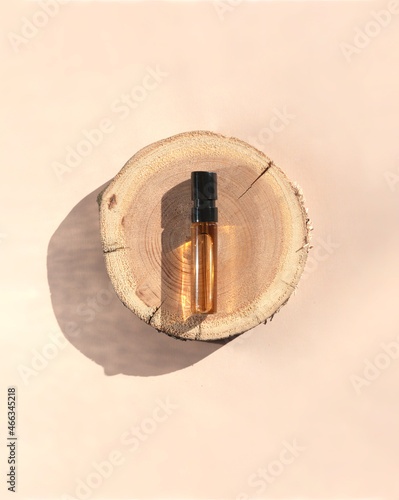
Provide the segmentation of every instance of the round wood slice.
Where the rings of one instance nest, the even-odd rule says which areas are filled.
[[[101,236],[108,274],[121,301],[140,318],[158,330],[178,338],[210,341],[231,337],[244,332],[271,318],[288,299],[296,288],[305,264],[309,247],[310,224],[301,192],[267,156],[243,141],[204,131],[195,131],[174,136],[147,146],[132,157],[104,191],[100,200]],[[218,240],[217,313],[208,315],[192,315],[190,311],[190,234],[191,196],[190,173],[195,170],[216,171],[218,176],[218,205],[219,211]]]

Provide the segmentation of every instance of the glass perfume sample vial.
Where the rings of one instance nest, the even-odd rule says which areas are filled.
[[[213,172],[201,171],[191,172],[191,193],[194,204],[191,215],[191,310],[192,314],[211,314],[216,312],[217,308],[217,232],[218,210],[214,203],[217,198],[217,174]]]

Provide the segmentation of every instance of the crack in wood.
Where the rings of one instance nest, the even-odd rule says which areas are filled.
[[[288,303],[290,296],[276,309],[276,311],[267,318],[266,319],[263,323],[265,324],[269,321],[271,322],[276,314],[280,311],[282,307]]]
[[[195,335],[195,340],[200,340],[201,338],[201,325],[199,322],[198,327],[198,331]]]
[[[273,161],[269,161],[267,166],[250,185],[238,198],[239,199],[246,194],[253,185],[273,166],[274,166],[274,162]]]
[[[310,250],[310,244],[309,242],[305,244],[297,250],[296,249],[296,253],[303,249],[307,248],[308,246]]]
[[[148,324],[151,325],[151,322],[153,318],[157,312],[161,307],[162,305],[165,301],[165,298],[161,303],[154,311],[150,316],[148,320]]]
[[[115,248],[106,250],[105,249],[103,253],[105,254],[114,252],[120,250],[127,248],[125,247],[119,247]]]
[[[282,282],[291,287],[295,290],[297,288],[295,286],[283,280],[281,280]]]
[[[116,204],[117,203],[116,196],[114,193],[110,199],[109,198],[108,207],[110,211]]]

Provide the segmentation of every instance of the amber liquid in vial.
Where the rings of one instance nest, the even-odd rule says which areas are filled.
[[[194,222],[191,226],[191,309],[193,314],[210,314],[216,312],[217,300],[217,222]]]

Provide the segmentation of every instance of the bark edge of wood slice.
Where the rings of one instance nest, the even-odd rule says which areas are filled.
[[[152,327],[176,338],[209,341],[215,341],[235,336],[271,319],[288,300],[296,288],[305,265],[309,248],[311,226],[301,189],[294,183],[262,152],[241,140],[205,131],[194,131],[176,135],[154,143],[140,150],[130,159],[102,193],[99,199],[102,246],[108,274],[118,296],[125,306]],[[218,172],[219,235],[218,240],[218,308],[216,314],[195,316],[190,314],[190,232],[191,196],[190,175],[192,170],[208,170]]]

